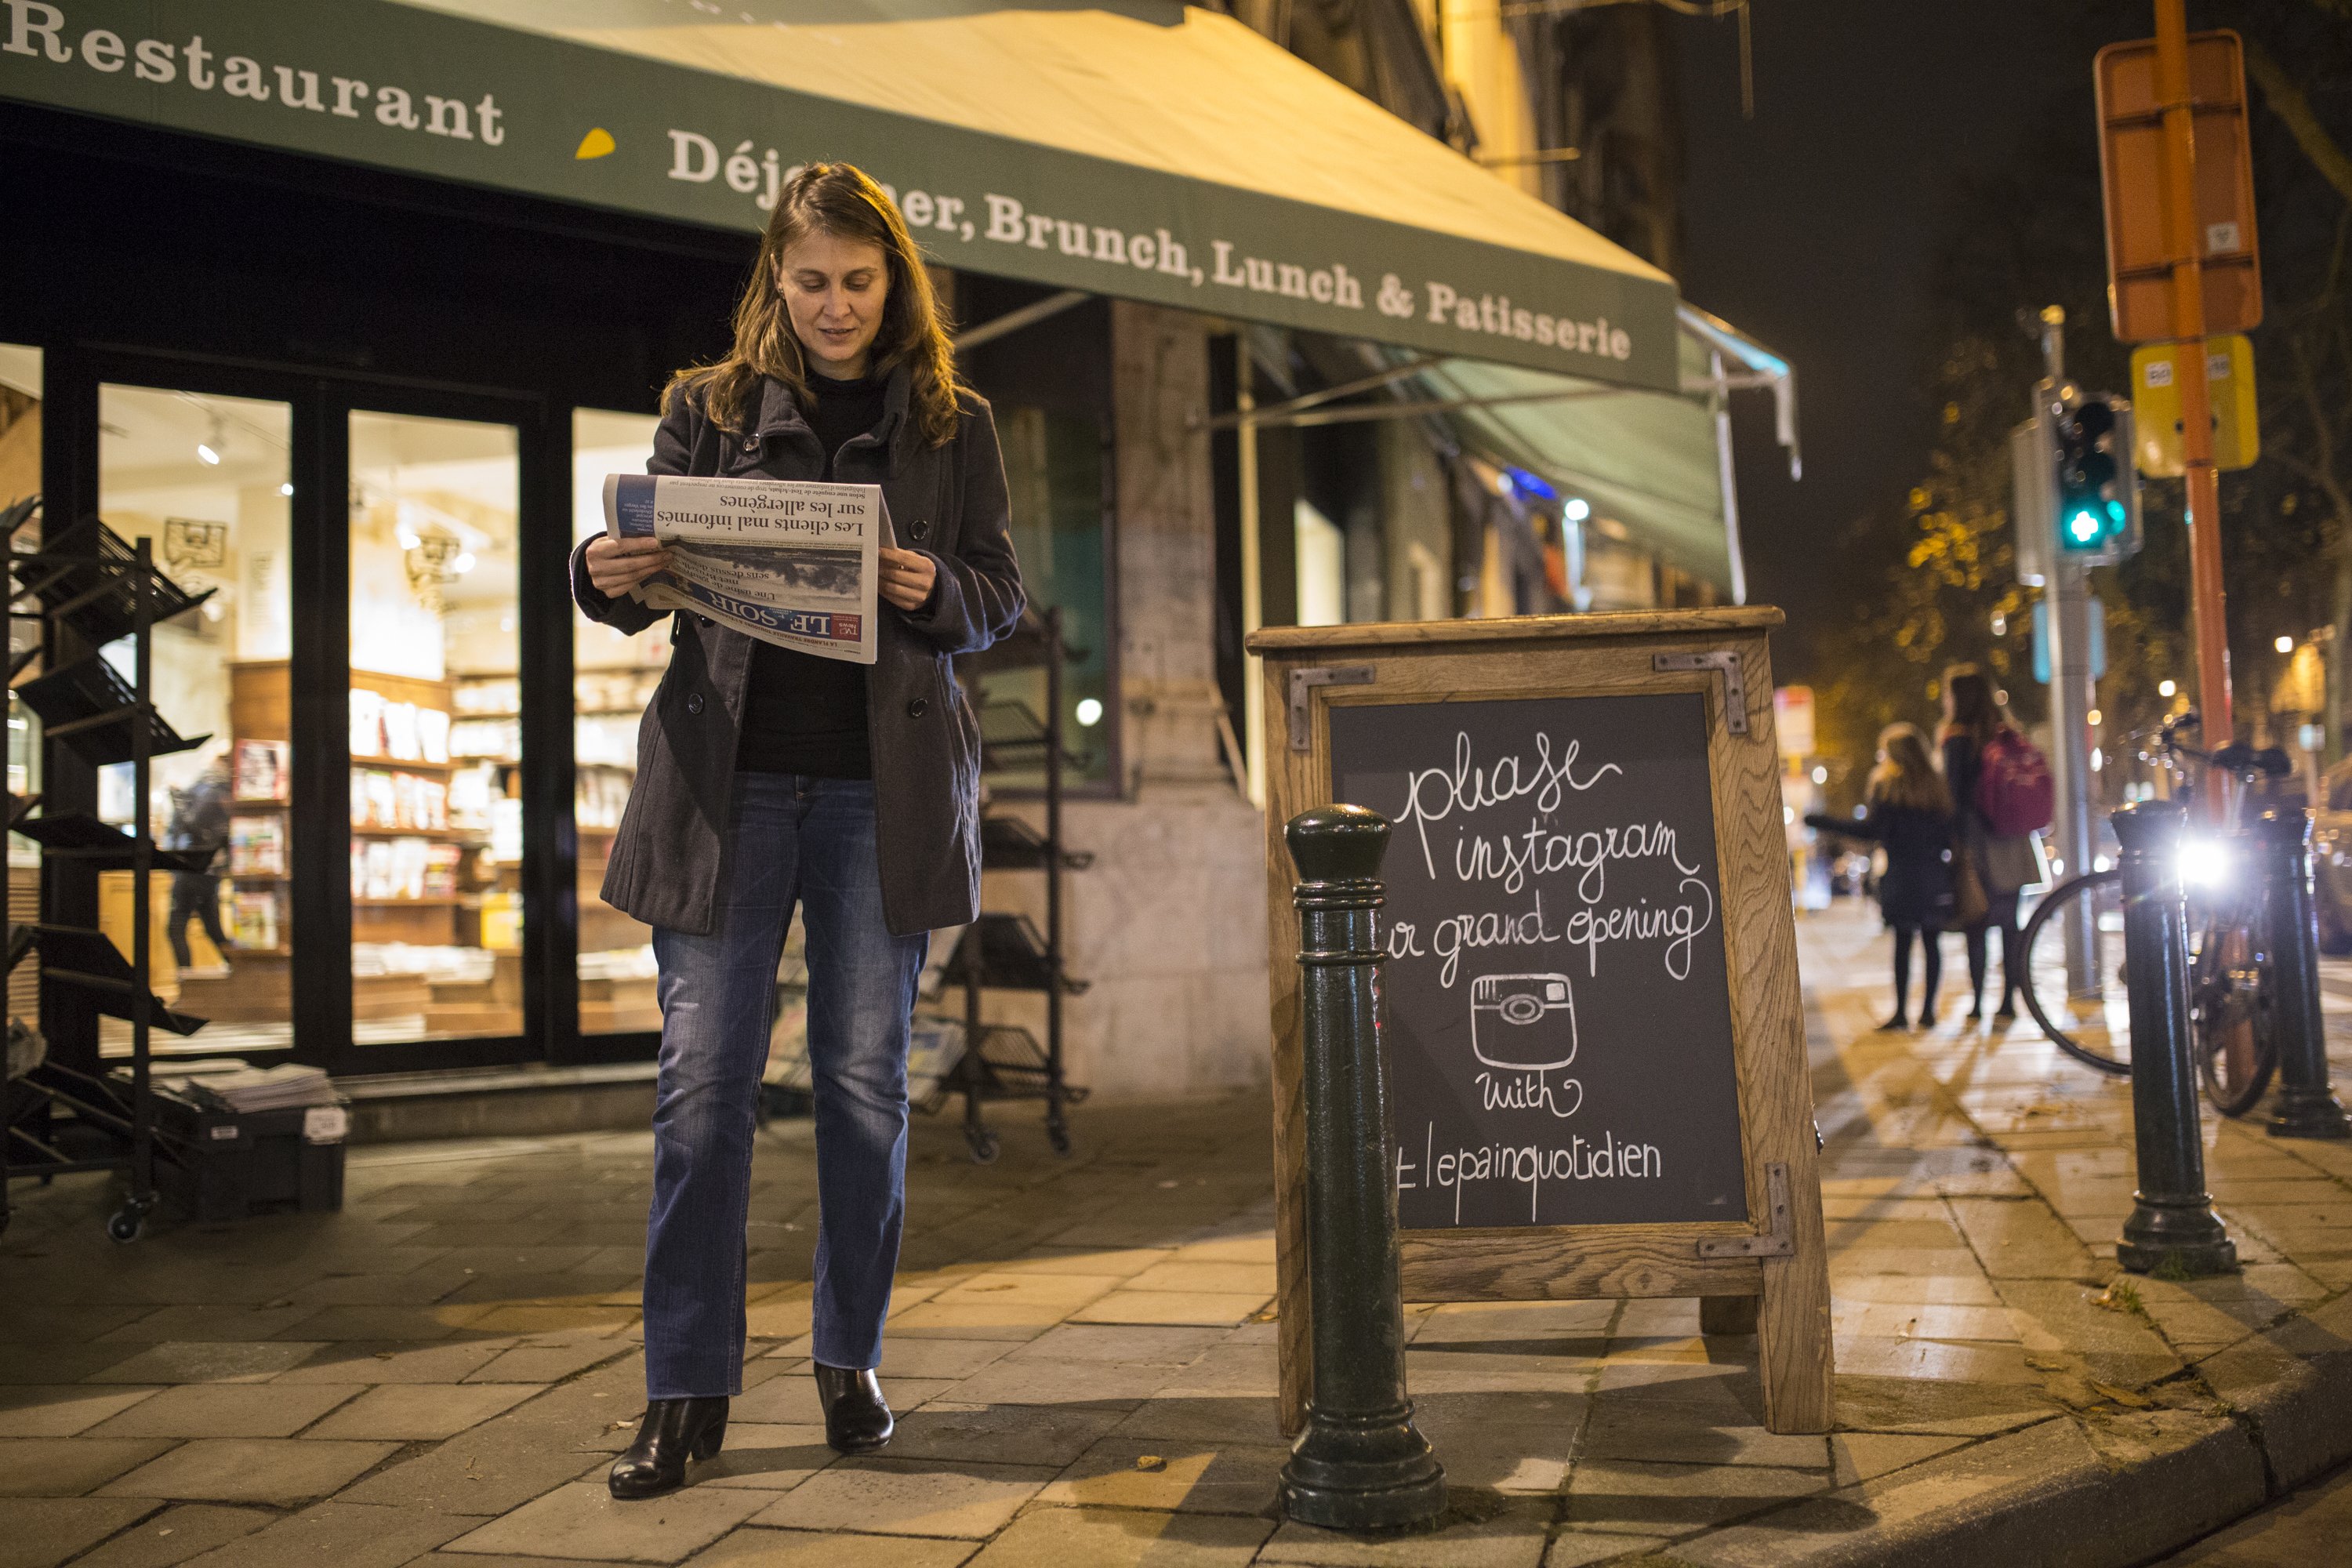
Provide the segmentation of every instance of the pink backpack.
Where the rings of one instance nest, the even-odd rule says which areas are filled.
[[[2048,760],[2040,750],[2016,731],[2005,728],[1997,732],[1982,750],[1975,805],[1996,837],[2017,837],[2048,827],[2054,816],[2054,785]]]

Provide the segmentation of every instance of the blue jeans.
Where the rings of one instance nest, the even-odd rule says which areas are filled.
[[[909,1019],[929,936],[893,937],[883,918],[872,783],[777,773],[738,773],[734,788],[734,818],[713,931],[704,937],[660,928],[653,934],[664,1020],[655,1115],[655,1172],[643,1297],[647,1397],[658,1399],[740,1394],[745,1337],[746,1237],[756,1104],[776,1007],[776,970],[796,902],[804,906],[820,1220],[814,1257],[814,1357],[852,1370],[877,1366],[903,1225]]]

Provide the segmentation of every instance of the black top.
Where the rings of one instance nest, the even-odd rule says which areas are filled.
[[[1990,836],[1988,826],[1975,805],[1983,756],[1982,748],[1973,735],[1961,731],[1948,731],[1941,743],[1945,777],[1956,804],[1957,826],[1963,840],[1971,843]]]
[[[821,658],[761,641],[753,645],[737,767],[740,772],[791,773],[828,778],[871,779],[872,768],[867,724],[866,667],[846,661]],[[836,455],[846,442],[875,428],[883,416],[887,376],[854,381],[815,380],[814,406],[804,412],[825,454],[824,479],[833,479]]]
[[[1879,883],[1879,900],[1889,924],[1942,930],[1951,918],[1954,897],[1952,869],[1953,816],[1949,814],[1873,800],[1863,818],[1848,819],[1808,813],[1805,823],[1820,830],[1878,843],[1886,850],[1886,869]]]

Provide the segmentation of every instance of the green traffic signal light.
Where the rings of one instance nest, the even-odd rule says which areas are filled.
[[[2056,469],[2060,549],[2079,554],[2104,551],[2128,530],[2128,510],[2116,492],[2121,477],[2110,438],[2116,424],[2114,413],[2104,400],[2089,398],[2062,415],[2056,422]]]

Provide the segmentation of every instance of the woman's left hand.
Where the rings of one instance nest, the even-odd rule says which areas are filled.
[[[877,590],[882,599],[903,611],[911,613],[921,608],[930,596],[936,582],[936,566],[931,557],[918,552],[887,547],[879,549],[879,579]]]

